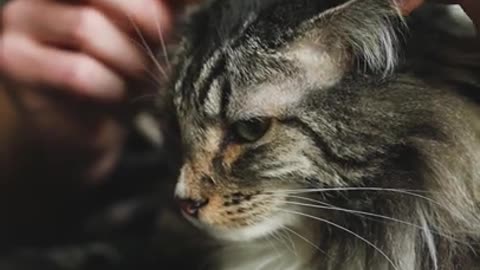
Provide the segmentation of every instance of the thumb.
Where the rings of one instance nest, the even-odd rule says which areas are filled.
[[[461,6],[462,6],[465,11],[476,25],[477,29],[480,29],[480,2],[477,0],[462,0],[464,1],[459,1]]]
[[[426,1],[422,0],[396,0],[397,4],[400,9],[402,14],[404,15],[408,15]]]

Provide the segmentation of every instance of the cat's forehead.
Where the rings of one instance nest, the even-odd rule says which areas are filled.
[[[234,48],[228,48],[216,51],[204,62],[198,70],[194,71],[181,82],[177,83],[178,91],[178,97],[177,106],[184,107],[183,112],[190,115],[192,119],[207,118],[223,121],[233,121],[258,117],[280,117],[285,116],[302,101],[308,98],[310,92],[330,88],[340,81],[346,70],[346,65],[341,53],[306,42],[300,42],[273,52],[265,51],[261,49],[253,50],[250,45]]]
[[[249,83],[249,78],[241,85],[240,83],[232,95],[228,109],[229,118],[233,119],[245,119],[259,117],[287,117],[298,104],[306,100],[313,91],[320,91],[325,90],[334,86],[341,80],[347,69],[346,61],[338,51],[333,51],[307,43],[299,43],[279,51],[284,64],[285,69],[280,68],[269,71],[263,71],[266,78],[263,80],[250,80],[255,83]],[[250,71],[255,74],[256,69]]]

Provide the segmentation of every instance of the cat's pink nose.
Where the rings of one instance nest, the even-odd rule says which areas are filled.
[[[185,199],[177,198],[177,201],[179,205],[181,210],[186,214],[192,217],[197,217],[198,215],[199,210],[204,207],[208,204],[208,200],[207,199],[199,200]]]

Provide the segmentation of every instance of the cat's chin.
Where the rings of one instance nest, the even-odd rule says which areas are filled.
[[[263,221],[252,225],[239,228],[228,229],[222,228],[214,228],[212,227],[206,230],[213,236],[221,240],[231,241],[238,242],[249,241],[253,241],[264,237],[269,235],[273,232],[285,227],[287,222],[284,217],[280,216],[276,216],[267,219]]]
[[[296,223],[296,219],[289,215],[275,215],[255,224],[247,226],[235,228],[227,228],[209,225],[198,220],[190,217],[185,217],[197,227],[209,233],[213,237],[223,241],[238,242],[254,241],[265,237],[276,231]]]

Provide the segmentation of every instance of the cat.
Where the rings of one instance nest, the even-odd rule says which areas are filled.
[[[420,11],[409,18],[402,17],[397,3],[392,0],[214,0],[194,11],[185,24],[183,39],[175,57],[171,92],[181,134],[184,158],[175,193],[183,215],[195,225],[221,241],[222,247],[213,255],[209,269],[376,270],[480,270],[480,47],[472,37],[457,37],[443,32],[428,21],[423,21]]]

